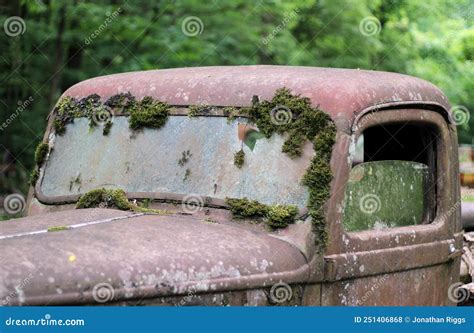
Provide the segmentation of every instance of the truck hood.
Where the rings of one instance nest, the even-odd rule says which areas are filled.
[[[303,254],[296,247],[267,233],[251,231],[236,225],[210,223],[200,218],[183,215],[153,215],[105,209],[85,209],[53,213],[1,222],[0,237],[0,299],[3,305],[74,304],[88,304],[147,298],[176,296],[188,294],[191,290],[196,293],[211,293],[269,287],[280,282],[289,284],[306,282],[309,275],[309,266]]]

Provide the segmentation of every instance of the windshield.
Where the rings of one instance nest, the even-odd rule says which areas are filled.
[[[64,135],[54,137],[54,146],[47,162],[40,188],[42,195],[52,199],[62,196],[81,194],[96,188],[120,188],[128,192],[140,192],[206,196],[221,199],[228,197],[253,199],[265,204],[290,204],[305,208],[308,195],[307,189],[300,183],[314,153],[311,144],[307,144],[301,157],[293,160],[280,151],[285,137],[275,134],[269,139],[260,137],[251,144],[242,142],[238,135],[238,125],[246,122],[246,118],[238,118],[231,122],[225,117],[203,117],[171,116],[162,128],[137,131],[130,130],[127,116],[115,117],[109,134],[105,137],[100,129],[89,129],[89,121],[85,118],[76,118],[73,124],[69,124]],[[234,163],[234,156],[242,147],[245,154],[245,164],[239,169]]]

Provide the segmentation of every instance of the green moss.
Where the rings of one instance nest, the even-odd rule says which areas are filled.
[[[294,222],[298,213],[298,207],[291,205],[265,205],[255,200],[248,200],[247,198],[239,199],[234,199],[226,198],[225,202],[229,207],[234,217],[241,218],[260,218],[267,225],[272,228],[284,228],[289,224]]]
[[[275,205],[269,207],[267,211],[266,218],[266,222],[270,227],[277,228],[283,228],[294,222],[297,216],[298,212],[298,207],[291,205]]]
[[[98,189],[92,190],[82,195],[76,205],[76,209],[95,208],[111,208],[128,211],[128,210],[138,212],[160,214],[169,214],[169,211],[152,209],[148,208],[149,199],[145,199],[146,204],[140,206],[129,201],[124,191],[120,189],[108,189],[102,188]]]
[[[131,204],[128,200],[124,191],[119,189],[105,189],[103,188],[90,191],[81,196],[77,204],[76,208],[92,208],[99,207],[104,208],[108,207],[123,210],[131,210],[132,207]]]
[[[209,114],[212,109],[212,107],[208,105],[193,105],[188,107],[188,117],[193,118],[201,115],[205,115]]]
[[[239,199],[225,198],[225,202],[230,208],[230,210],[234,216],[239,218],[256,217],[263,217],[267,212],[267,206],[258,202],[254,200],[253,201],[246,199],[248,198]]]
[[[46,157],[49,151],[49,146],[47,143],[41,142],[37,147],[35,151],[35,156],[34,154],[35,160],[35,164],[39,167],[41,167],[46,159]]]
[[[245,160],[245,154],[242,148],[241,150],[240,150],[234,154],[234,164],[237,168],[241,169],[243,165]]]
[[[154,100],[151,96],[144,97],[141,101],[137,101],[130,93],[121,93],[110,97],[105,103],[101,103],[101,98],[98,94],[93,94],[78,100],[68,96],[63,97],[57,104],[54,110],[55,119],[53,120],[53,124],[56,134],[61,135],[65,133],[67,123],[73,122],[75,118],[86,117],[89,119],[89,126],[91,129],[97,126],[97,119],[104,113],[114,113],[113,110],[119,113],[130,113],[129,124],[132,129],[137,130],[141,128],[161,128],[166,122],[169,111],[169,104]],[[113,124],[111,120],[104,119],[103,135],[108,135]]]
[[[122,113],[127,113],[130,109],[136,102],[136,100],[134,96],[132,96],[130,92],[126,92],[128,93],[122,93],[111,96],[104,104],[104,105],[114,109]]]
[[[227,118],[227,123],[230,123],[235,120],[235,118],[239,115],[239,111],[237,108],[233,107],[224,107],[223,109],[223,113]]]
[[[53,122],[53,126],[55,130],[56,134],[61,135],[65,133],[67,123],[73,122],[74,118],[81,116],[81,110],[77,100],[69,96],[65,96],[59,100],[55,107],[53,111],[55,116],[55,118]]]
[[[108,120],[104,125],[103,130],[103,135],[106,136],[110,133],[110,130],[112,126],[112,121]]]
[[[250,107],[244,108],[240,112],[247,115],[250,122],[256,125],[262,134],[269,138],[275,133],[288,135],[282,147],[282,152],[293,158],[301,156],[304,145],[308,141],[313,143],[315,154],[302,180],[303,184],[308,187],[309,195],[307,205],[309,214],[312,219],[313,230],[316,235],[317,243],[322,247],[326,246],[327,237],[324,211],[323,207],[330,195],[330,184],[332,177],[330,166],[331,155],[336,135],[336,127],[330,117],[318,108],[312,106],[309,98],[293,95],[289,89],[283,88],[277,90],[271,101],[260,101],[254,96]],[[290,216],[295,212],[293,207],[286,211],[277,206],[273,206],[267,213],[267,220],[269,225],[283,226],[291,217],[285,218],[286,214]],[[230,209],[237,215],[246,213],[248,203],[244,204],[238,201],[238,206]]]
[[[46,230],[49,232],[55,232],[62,231],[70,229],[70,227],[64,226],[52,226],[54,227],[50,227]]]
[[[131,129],[135,130],[143,128],[161,128],[166,122],[168,117],[169,111],[169,105],[165,103],[159,101],[153,100],[153,98],[149,96],[145,96],[141,101],[134,103],[130,110],[129,125]]]
[[[39,173],[38,169],[35,168],[31,173],[29,177],[29,183],[31,186],[35,186],[39,177]]]

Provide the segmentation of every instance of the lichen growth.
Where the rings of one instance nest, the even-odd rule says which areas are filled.
[[[50,227],[46,230],[49,232],[56,232],[61,231],[68,230],[71,228],[67,226],[52,226],[54,227]]]
[[[125,192],[120,189],[108,189],[102,188],[89,191],[80,197],[76,205],[76,209],[95,208],[111,208],[128,211],[159,214],[169,214],[169,211],[153,209],[144,206],[144,205],[140,206],[128,200]],[[149,205],[149,199],[144,199],[145,205]]]
[[[240,150],[234,154],[234,164],[237,168],[241,169],[243,165],[245,160],[245,153],[242,148],[241,150]]]
[[[154,100],[151,96],[146,96],[140,101],[133,104],[130,109],[129,125],[131,129],[136,130],[143,128],[161,128],[166,122],[168,117],[169,111],[169,105],[165,103]]]
[[[35,162],[36,166],[39,168],[42,166],[46,159],[47,155],[49,151],[49,146],[47,143],[41,142],[37,147],[35,151],[35,156],[34,154]]]
[[[225,202],[228,206],[234,217],[239,218],[259,218],[268,226],[272,228],[283,228],[294,222],[298,213],[298,207],[291,205],[266,205],[254,200],[250,200],[246,198],[240,199],[236,199],[226,198]]]
[[[309,98],[298,95],[293,95],[289,89],[282,88],[277,90],[271,101],[259,101],[255,95],[252,99],[251,106],[241,109],[241,113],[248,116],[250,122],[256,125],[262,134],[268,139],[275,133],[282,135],[287,133],[287,137],[282,147],[282,152],[293,158],[301,156],[303,147],[306,142],[312,142],[315,153],[302,180],[302,184],[308,187],[309,195],[307,204],[308,213],[312,220],[313,231],[316,235],[316,242],[323,248],[327,242],[327,234],[323,207],[330,195],[330,184],[332,177],[330,163],[332,148],[335,142],[336,128],[331,118],[317,107],[313,107]],[[267,219],[277,224],[285,224],[285,214],[293,213],[295,209],[290,209],[285,212],[280,207],[274,206],[271,211],[272,219]],[[238,206],[230,209],[237,216],[252,210],[247,209],[248,203],[239,202]],[[249,208],[254,208],[254,204]]]

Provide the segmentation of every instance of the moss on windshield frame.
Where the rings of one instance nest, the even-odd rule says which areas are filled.
[[[313,107],[309,98],[294,94],[287,88],[279,88],[270,101],[259,101],[257,96],[254,96],[250,107],[242,108],[241,113],[248,116],[249,122],[255,124],[260,132],[268,139],[275,133],[282,135],[287,133],[287,137],[282,146],[282,152],[293,158],[301,156],[303,147],[306,142],[312,142],[315,153],[302,180],[302,184],[308,187],[309,195],[307,205],[308,213],[312,220],[312,229],[316,236],[316,242],[322,250],[327,244],[327,235],[324,206],[330,195],[330,184],[332,177],[330,166],[331,155],[336,136],[336,126],[330,117],[317,107]],[[274,215],[278,216],[281,212],[274,208]],[[236,209],[230,205],[233,214]]]
[[[330,195],[330,184],[332,177],[330,166],[331,152],[335,141],[336,131],[335,125],[331,118],[317,107],[313,107],[309,98],[292,94],[288,88],[279,88],[270,101],[259,101],[258,97],[254,96],[250,107],[246,107],[239,109],[241,114],[248,117],[250,123],[254,123],[266,138],[270,138],[274,133],[288,135],[282,146],[282,152],[293,158],[301,156],[304,144],[309,141],[313,143],[315,154],[302,180],[302,184],[308,187],[309,196],[307,205],[317,242],[324,247],[327,241],[327,233],[323,207]],[[129,122],[131,129],[136,130],[143,128],[160,128],[165,124],[169,115],[170,105],[156,100],[148,96],[138,101],[130,93],[113,95],[104,103],[100,104],[100,96],[94,94],[78,100],[68,96],[62,98],[55,107],[53,124],[56,134],[60,135],[65,132],[67,123],[72,122],[78,117],[86,117],[90,119],[95,112],[103,107],[107,107],[123,113],[130,113]],[[233,163],[238,167],[243,167],[245,152],[236,152]],[[190,107],[189,116],[193,117],[206,111],[208,107]],[[224,112],[228,117],[228,121],[232,121],[238,113],[235,108],[224,108]],[[108,135],[113,122],[108,120],[104,126],[103,134]],[[275,209],[272,214],[279,217],[282,211]],[[36,180],[38,176],[38,172],[32,175],[32,179]],[[91,119],[91,127],[96,124]]]
[[[128,92],[114,95],[109,98],[102,104],[100,95],[92,94],[81,99],[76,99],[70,96],[66,96],[60,99],[56,105],[53,111],[54,116],[53,125],[56,134],[61,135],[65,133],[67,124],[73,122],[75,118],[85,117],[89,119],[89,127],[92,129],[101,123],[103,126],[103,136],[109,135],[113,122],[113,117],[115,113],[130,113],[129,124],[131,129],[136,130],[144,128],[160,128],[166,123],[169,113],[170,106],[166,103],[156,100],[149,96],[145,96],[142,100],[138,100]]]
[[[144,206],[140,206],[129,201],[125,192],[121,189],[109,189],[101,188],[92,190],[80,196],[80,197],[76,205],[76,209],[94,208],[113,208],[121,210],[138,212],[160,214],[166,214],[170,213],[169,211],[152,209],[148,208],[149,200],[145,199],[144,202]]]

